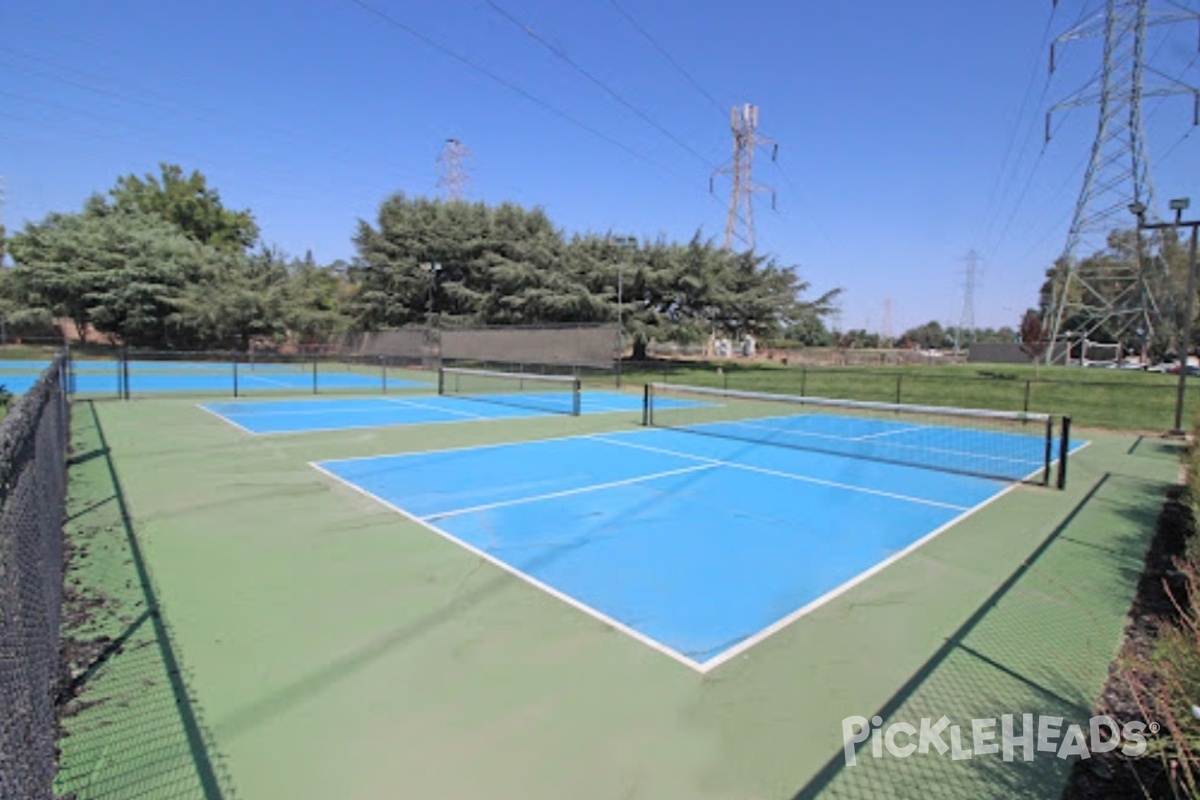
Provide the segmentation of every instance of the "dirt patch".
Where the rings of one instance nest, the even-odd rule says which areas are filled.
[[[1159,690],[1154,674],[1138,667],[1151,661],[1160,629],[1179,620],[1179,610],[1172,598],[1182,598],[1186,590],[1183,576],[1176,568],[1176,560],[1183,555],[1186,543],[1194,528],[1194,521],[1184,487],[1172,487],[1168,493],[1158,520],[1156,533],[1147,552],[1143,571],[1131,609],[1122,647],[1109,669],[1109,675],[1099,700],[1097,711],[1121,722],[1140,720],[1151,723],[1161,716],[1153,702]],[[1075,764],[1063,796],[1065,800],[1110,800],[1114,798],[1152,798],[1173,796],[1164,764],[1159,758],[1130,759],[1115,750],[1094,755]]]

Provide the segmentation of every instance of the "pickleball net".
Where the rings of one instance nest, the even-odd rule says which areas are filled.
[[[438,393],[445,396],[547,412],[578,416],[581,412],[581,384],[579,378],[574,376],[449,367],[440,367],[438,379]]]
[[[1070,419],[1049,414],[885,403],[787,395],[658,383],[650,383],[645,388],[643,424],[704,435],[1009,481],[1065,486]]]

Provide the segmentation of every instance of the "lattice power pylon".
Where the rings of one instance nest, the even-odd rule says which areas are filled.
[[[1142,101],[1148,97],[1190,93],[1200,101],[1194,89],[1164,76],[1169,83],[1159,86],[1145,86],[1147,27],[1200,19],[1200,15],[1174,4],[1172,11],[1152,12],[1148,0],[1106,0],[1104,9],[1056,38],[1051,47],[1050,69],[1053,73],[1056,46],[1076,39],[1103,37],[1103,60],[1098,77],[1046,112],[1046,137],[1049,141],[1051,117],[1056,111],[1088,105],[1099,105],[1098,123],[1084,180],[1075,208],[1065,247],[1051,275],[1051,293],[1047,310],[1052,345],[1046,350],[1046,362],[1065,358],[1072,335],[1085,340],[1095,335],[1120,339],[1137,330],[1145,343],[1169,314],[1174,300],[1161,258],[1139,258],[1136,264],[1109,263],[1080,271],[1080,261],[1104,249],[1111,231],[1132,228],[1135,223],[1128,206],[1133,202],[1144,203],[1154,217],[1154,189],[1142,122]]]
[[[772,207],[774,208],[774,191],[766,186],[755,184],[753,180],[753,158],[755,150],[760,147],[772,147],[772,161],[777,157],[778,145],[774,140],[761,136],[757,133],[758,119],[758,106],[751,104],[731,108],[731,125],[733,136],[733,160],[715,171],[710,179],[710,192],[712,188],[712,177],[721,174],[729,174],[731,178],[731,195],[725,230],[723,248],[728,251],[733,249],[734,241],[739,241],[748,251],[755,248],[755,231],[753,211],[753,198],[755,194],[768,193],[772,194]]]
[[[466,170],[465,163],[470,157],[470,150],[460,141],[451,137],[445,141],[437,160],[441,168],[441,174],[437,184],[443,200],[450,202],[461,201],[465,199],[467,186],[470,180]]]
[[[963,304],[954,338],[954,349],[957,354],[962,346],[974,338],[975,326],[975,309],[974,300],[978,283],[978,278],[980,257],[976,251],[971,250],[965,257]]]

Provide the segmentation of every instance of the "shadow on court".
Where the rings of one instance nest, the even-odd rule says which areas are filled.
[[[943,715],[961,729],[962,748],[972,750],[972,719],[993,719],[998,744],[1002,714],[1013,714],[1016,736],[1021,735],[1022,715],[1055,716],[1066,718],[1061,730],[1074,723],[1086,730],[1110,661],[1119,645],[1120,623],[1127,610],[1157,518],[1156,504],[1127,502],[1130,490],[1160,497],[1162,486],[1136,477],[1108,473],[1099,478],[1061,522],[875,714],[883,718],[883,728],[902,721],[919,729],[924,718],[935,724]],[[863,742],[855,751],[856,763],[850,767],[842,749],[831,755],[817,774],[794,795],[793,800],[812,798],[1058,798],[1075,759],[1061,759],[1053,752],[1034,752],[1034,761],[1023,760],[1024,748],[1016,747],[1014,760],[1006,762],[998,752],[956,760],[933,749],[898,758],[883,747],[882,757],[874,756],[872,742]],[[1116,515],[1126,524],[1121,532],[1107,533],[1093,521]],[[941,738],[950,745],[949,730]],[[911,741],[902,735],[896,745]]]
[[[154,797],[169,800],[225,800],[233,797],[232,784],[207,743],[212,741],[187,690],[184,673],[161,611],[95,407],[88,401],[74,406],[72,444],[77,455],[70,459],[70,493],[66,536],[72,552],[67,567],[68,600],[64,612],[64,648],[73,672],[60,700],[60,766],[55,789],[62,796],[80,798]]]

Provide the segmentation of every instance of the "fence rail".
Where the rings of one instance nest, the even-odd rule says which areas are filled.
[[[63,589],[63,535],[68,433],[68,410],[65,386],[68,354],[63,350],[45,370],[32,388],[12,405],[0,426],[0,797],[36,800],[51,798],[56,759],[55,696],[63,678],[60,650],[60,618]]]

